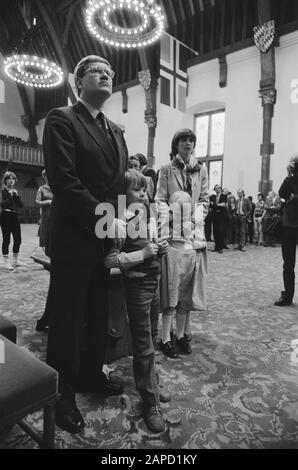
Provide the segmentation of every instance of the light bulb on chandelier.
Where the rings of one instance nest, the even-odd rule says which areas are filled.
[[[89,0],[86,12],[86,24],[89,32],[99,40],[109,45],[120,48],[140,48],[148,46],[157,40],[161,35],[164,29],[164,17],[162,14],[160,6],[156,5],[155,0]],[[119,24],[115,24],[110,20],[116,13],[122,11],[135,16],[138,20],[139,24],[129,28]]]
[[[6,74],[13,80],[22,85],[37,88],[52,88],[60,85],[63,81],[63,71],[58,65],[53,62],[51,62],[46,59],[35,56],[14,54],[14,55],[6,58],[4,62],[5,67],[4,69]]]

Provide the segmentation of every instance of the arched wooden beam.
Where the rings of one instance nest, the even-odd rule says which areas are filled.
[[[34,0],[35,5],[39,10],[51,37],[57,53],[60,60],[65,77],[67,81],[68,93],[72,103],[76,103],[76,98],[73,91],[71,86],[68,80],[69,70],[69,66],[63,50],[62,43],[62,34],[58,24],[57,20],[53,14],[46,5],[42,2]]]
[[[63,34],[63,49],[67,46],[69,34],[70,29],[73,18],[77,5],[75,2],[70,8],[68,12],[65,26]]]

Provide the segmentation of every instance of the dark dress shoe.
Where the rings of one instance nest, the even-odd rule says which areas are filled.
[[[118,380],[117,381],[115,377],[110,379],[103,382],[99,389],[99,392],[101,392],[106,396],[116,396],[121,395],[124,391],[124,387],[122,381]]]
[[[77,434],[85,427],[85,423],[83,418],[80,412],[75,404],[71,406],[65,406],[67,407],[59,406],[59,401],[56,406],[56,410],[55,419],[56,425],[60,427],[61,429],[66,431],[72,434]]]
[[[169,341],[165,343],[162,342],[161,345],[161,351],[167,356],[171,358],[177,359],[179,357],[176,349],[175,344],[173,341]]]
[[[117,377],[113,377],[108,380],[104,374],[102,374],[95,378],[81,377],[78,384],[77,383],[76,391],[80,393],[98,393],[105,396],[117,396],[123,394],[124,388],[122,380]]]
[[[288,306],[292,305],[292,299],[291,299],[286,296],[284,291],[282,292],[281,293],[281,297],[276,301],[274,303],[275,306]]]
[[[49,326],[46,321],[41,318],[42,319],[37,320],[36,326],[35,329],[37,332],[46,331],[44,330],[48,329]]]
[[[223,254],[223,250],[218,250],[219,255],[220,254]]]
[[[190,341],[186,335],[180,339],[177,339],[177,345],[179,352],[181,352],[183,354],[191,354],[192,350],[190,345]]]

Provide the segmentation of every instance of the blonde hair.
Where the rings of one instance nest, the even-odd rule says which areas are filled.
[[[6,171],[3,176],[3,185],[6,185],[6,181],[11,177],[15,180],[16,183],[17,181],[17,177],[15,173],[11,171]]]

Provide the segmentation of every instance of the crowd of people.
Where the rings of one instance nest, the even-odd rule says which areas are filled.
[[[257,246],[273,247],[281,240],[276,226],[280,219],[282,204],[281,198],[274,191],[270,191],[265,199],[263,193],[258,193],[256,202],[254,202],[252,196],[245,197],[245,193],[243,189],[238,189],[236,198],[227,188],[221,188],[218,184],[214,188],[214,193],[210,197],[210,204],[205,226],[205,233],[207,241],[212,241],[212,231],[215,244],[214,251],[222,254],[224,249],[229,249],[228,245],[232,245],[244,253],[246,244],[254,244]]]
[[[46,170],[43,174],[45,184],[38,191],[36,202],[41,209],[40,246],[46,250],[51,259],[51,268],[45,320],[38,330],[48,327],[47,363],[59,372],[59,399],[56,405],[56,424],[68,432],[79,433],[86,424],[77,406],[76,391],[100,392],[106,395],[120,395],[124,385],[118,377],[108,377],[102,372],[107,344],[108,322],[108,281],[110,268],[118,268],[122,271],[126,305],[133,345],[133,370],[136,387],[143,401],[143,417],[150,431],[161,432],[166,428],[159,403],[170,399],[162,395],[160,385],[162,381],[155,364],[159,315],[161,311],[161,349],[165,355],[178,360],[179,354],[191,354],[192,325],[190,313],[206,309],[207,242],[213,234],[216,252],[222,253],[231,243],[244,252],[246,242],[273,246],[276,235],[272,228],[280,211],[282,198],[287,207],[282,241],[285,289],[276,305],[291,305],[294,293],[295,242],[297,235],[298,157],[291,162],[288,176],[280,190],[280,198],[272,190],[265,199],[260,193],[256,203],[239,188],[236,197],[216,184],[213,195],[209,196],[207,168],[193,156],[197,138],[190,129],[176,131],[171,143],[169,163],[161,167],[157,176],[142,153],[129,156],[123,133],[103,112],[103,104],[111,96],[113,72],[107,59],[88,55],[77,64],[74,75],[79,98],[75,105],[52,110],[46,118],[43,143]],[[3,179],[1,224],[3,239],[2,249],[6,269],[14,269],[17,264],[21,240],[17,212],[22,203],[15,188],[16,176],[9,171]],[[111,219],[107,218],[105,237],[99,237],[97,228],[106,216],[108,204],[117,215]],[[14,238],[13,264],[10,268],[8,250],[11,232]],[[119,209],[119,196],[125,196],[125,205]]]

